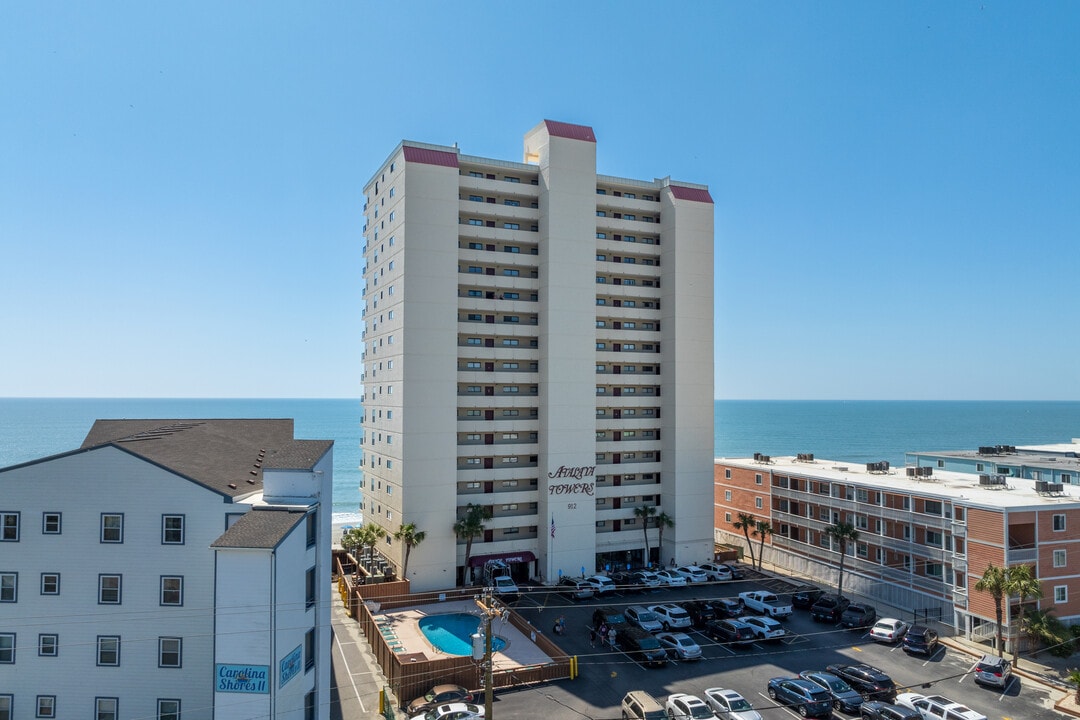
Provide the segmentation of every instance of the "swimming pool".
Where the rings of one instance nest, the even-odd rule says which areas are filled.
[[[419,620],[418,625],[424,636],[438,649],[448,654],[460,656],[468,656],[472,654],[472,645],[471,636],[478,631],[480,620],[477,616],[466,613],[447,613],[427,616]],[[492,651],[498,651],[506,646],[506,640],[495,635],[492,639]]]

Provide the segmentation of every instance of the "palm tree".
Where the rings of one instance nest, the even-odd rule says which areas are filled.
[[[1030,644],[1029,651],[1032,657],[1037,656],[1040,642],[1049,642],[1053,637],[1052,627],[1054,618],[1050,613],[1050,609],[1044,610],[1037,609],[1026,613],[1023,620],[1020,624],[1020,632],[1027,636]]]
[[[486,530],[482,522],[486,517],[486,512],[483,506],[470,502],[466,507],[465,512],[453,526],[453,531],[459,539],[465,539],[466,545],[464,562],[466,577],[466,582],[471,582],[471,571],[469,565],[473,540],[476,536],[482,536]]]
[[[650,565],[650,551],[647,532],[649,528],[649,518],[655,516],[657,511],[655,506],[643,505],[634,509],[634,514],[636,518],[641,518],[645,543],[645,550],[644,563],[646,567]]]
[[[373,523],[366,523],[359,528],[359,538],[362,546],[369,549],[368,555],[369,563],[374,563],[375,557],[375,548],[379,540],[387,535],[387,531],[380,525]]]
[[[426,532],[417,530],[415,523],[408,523],[402,525],[394,534],[394,538],[404,544],[404,554],[402,572],[402,579],[407,579],[407,566],[412,549],[421,543],[426,537]]]
[[[1019,596],[1018,620],[1020,628],[1024,627],[1025,601],[1029,598],[1040,600],[1043,596],[1040,580],[1035,575],[1033,566],[1024,564],[1010,567],[1006,573],[1005,592],[1010,596],[1015,595]],[[1018,668],[1019,641],[1014,648],[1014,665]]]
[[[343,548],[354,555],[354,559],[359,565],[359,549],[363,546],[362,535],[362,531],[360,527],[353,527],[343,534],[340,542]]]
[[[762,570],[764,548],[764,544],[767,536],[773,534],[773,529],[770,522],[766,520],[761,520],[756,522],[752,535],[760,537],[758,557],[758,571]]]
[[[731,524],[737,529],[742,530],[746,538],[748,550],[751,557],[751,566],[755,565],[755,558],[752,543],[750,537],[750,533],[756,526],[757,520],[755,516],[749,513],[740,512],[737,516],[738,519]]]
[[[658,530],[658,551],[662,553],[662,539],[665,528],[673,528],[675,523],[674,519],[665,512],[661,511],[654,519],[655,524]]]
[[[843,577],[847,546],[849,542],[856,543],[859,537],[859,532],[853,524],[845,522],[836,521],[824,531],[832,540],[839,543],[840,558],[838,588],[838,596],[843,597],[842,589],[843,585]]]
[[[979,581],[975,584],[975,590],[979,592],[988,592],[994,600],[997,628],[996,641],[998,656],[1003,658],[1003,599],[1005,595],[1007,580],[1005,570],[990,563],[987,567]]]

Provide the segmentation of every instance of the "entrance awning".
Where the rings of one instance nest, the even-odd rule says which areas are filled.
[[[511,552],[490,554],[470,557],[469,564],[470,567],[481,567],[489,560],[501,560],[507,563],[511,563],[532,562],[536,559],[534,554],[530,551],[518,551],[516,552]]]

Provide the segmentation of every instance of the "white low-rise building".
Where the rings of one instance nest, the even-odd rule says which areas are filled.
[[[0,720],[65,717],[186,719],[291,718],[295,720],[324,720],[329,717],[330,637],[330,538],[333,441],[293,439],[293,420],[97,420],[80,449],[0,470]]]

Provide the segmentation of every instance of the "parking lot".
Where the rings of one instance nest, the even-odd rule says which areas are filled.
[[[971,675],[975,657],[941,646],[930,659],[907,655],[901,648],[872,642],[864,631],[852,631],[812,621],[807,611],[797,610],[784,622],[789,634],[779,642],[757,642],[740,649],[717,644],[696,630],[687,631],[702,648],[701,660],[671,661],[663,668],[644,668],[621,650],[591,640],[589,629],[594,610],[603,605],[618,607],[737,596],[739,592],[766,588],[782,596],[795,586],[776,578],[750,577],[742,580],[649,590],[643,593],[611,592],[600,598],[574,602],[547,588],[531,588],[514,607],[540,631],[550,634],[557,619],[565,616],[565,634],[554,639],[570,654],[578,657],[579,678],[499,693],[493,712],[500,718],[570,718],[621,719],[620,700],[627,691],[641,688],[663,702],[670,693],[683,692],[700,695],[706,687],[734,688],[752,702],[766,720],[799,717],[793,711],[775,705],[766,694],[766,685],[770,677],[795,675],[802,670],[820,670],[833,663],[869,663],[891,676],[900,690],[948,697],[986,715],[990,720],[1060,718],[1046,689],[1014,674],[1003,692],[976,686]]]

